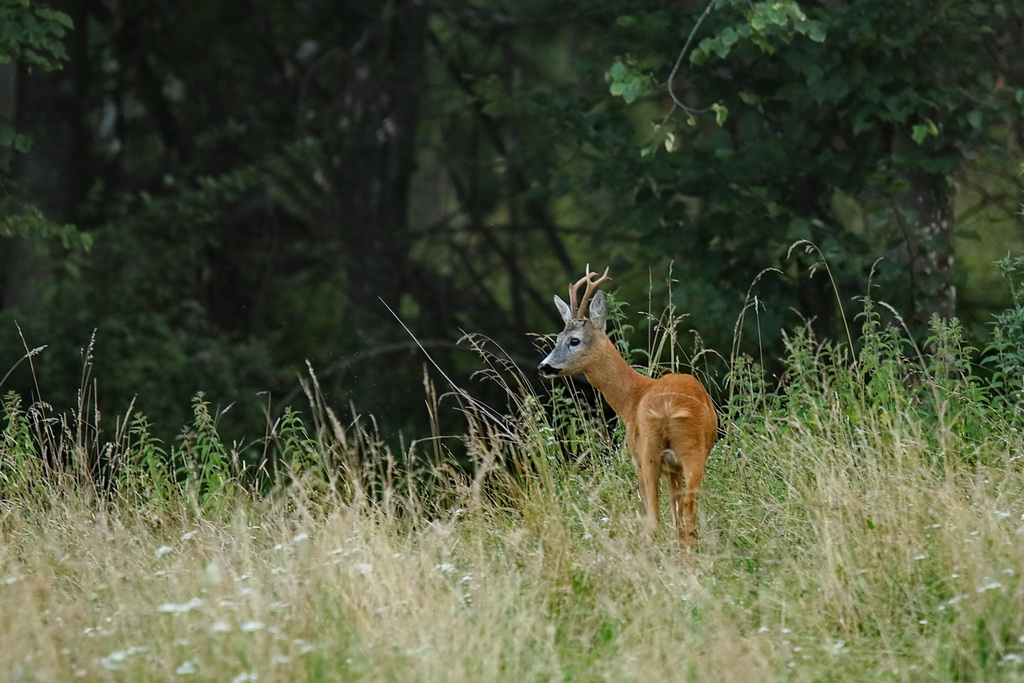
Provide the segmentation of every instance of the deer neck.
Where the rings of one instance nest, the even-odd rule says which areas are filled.
[[[649,383],[655,381],[637,372],[621,355],[606,336],[601,342],[602,346],[594,360],[586,369],[584,373],[590,383],[597,388],[609,405],[625,423],[631,424],[635,415],[637,402]]]

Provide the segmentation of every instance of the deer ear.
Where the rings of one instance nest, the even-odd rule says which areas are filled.
[[[589,306],[589,316],[592,323],[596,328],[603,332],[605,331],[607,319],[606,300],[604,292],[599,290],[594,296]]]
[[[564,322],[567,323],[571,321],[572,317],[572,313],[570,307],[559,296],[555,295],[554,298],[554,302]]]

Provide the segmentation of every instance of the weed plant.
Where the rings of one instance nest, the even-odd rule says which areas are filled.
[[[802,330],[787,334],[786,373],[771,382],[755,360],[736,354],[725,382],[724,435],[712,454],[701,500],[701,542],[692,558],[678,549],[667,526],[652,544],[638,534],[636,480],[618,430],[594,406],[591,393],[565,382],[537,395],[528,380],[478,340],[488,378],[505,386],[512,408],[501,415],[457,388],[440,397],[426,382],[430,410],[462,410],[467,428],[457,441],[474,466],[459,467],[443,434],[415,442],[398,459],[362,420],[341,418],[325,404],[312,373],[305,386],[310,418],[288,410],[257,444],[224,444],[209,405],[198,395],[192,423],[174,445],[153,440],[145,417],[128,412],[104,431],[84,389],[80,410],[66,416],[5,396],[0,445],[0,676],[12,680],[641,680],[1019,680],[1024,674],[1024,445],[1016,402],[977,375],[957,323],[934,322],[929,340],[919,349],[899,327],[884,326],[876,304],[866,301],[858,346],[818,341]],[[667,313],[649,367],[685,358],[674,332],[679,319]]]

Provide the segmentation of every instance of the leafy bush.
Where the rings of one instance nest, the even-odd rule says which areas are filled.
[[[993,323],[992,342],[986,348],[995,371],[993,385],[997,387],[1016,404],[1020,401],[1024,387],[1024,256],[1013,256],[1008,254],[996,264],[1010,288],[1012,303],[1011,307],[995,316]]]

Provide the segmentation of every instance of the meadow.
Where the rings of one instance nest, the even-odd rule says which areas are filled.
[[[789,333],[783,373],[770,377],[756,361],[736,353],[724,380],[723,434],[710,459],[700,504],[700,548],[692,555],[679,550],[664,514],[659,538],[645,543],[640,535],[635,477],[616,424],[585,408],[590,399],[564,382],[538,395],[516,371],[484,353],[487,374],[507,389],[510,407],[499,414],[460,391],[424,391],[431,411],[458,410],[466,417],[464,434],[424,438],[397,452],[374,434],[371,423],[336,413],[322,398],[313,375],[306,382],[307,411],[288,411],[255,446],[224,443],[209,405],[197,395],[193,422],[174,445],[155,441],[141,415],[103,416],[99,431],[86,377],[79,406],[65,415],[6,396],[0,451],[0,677],[13,681],[120,680],[321,681],[679,680],[683,681],[1020,680],[1024,675],[1024,449],[1020,405],[1006,375],[978,373],[956,323],[935,323],[932,337],[918,346],[867,306],[858,343],[821,343],[800,332]],[[454,451],[466,454],[473,467],[458,466]]]

